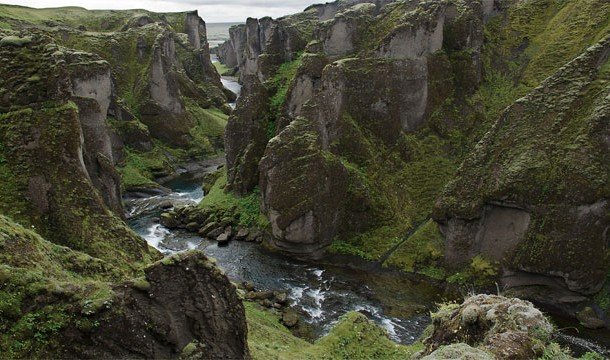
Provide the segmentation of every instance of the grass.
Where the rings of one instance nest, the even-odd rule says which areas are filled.
[[[401,244],[391,255],[384,264],[386,266],[391,266],[406,272],[417,272],[431,277],[440,279],[444,278],[444,271],[442,268],[442,264],[444,252],[444,240],[438,228],[438,225],[432,220],[428,220]]]
[[[419,343],[408,346],[397,344],[390,340],[384,330],[373,323],[360,313],[352,312],[345,314],[329,333],[312,344],[292,335],[289,330],[280,324],[279,316],[250,302],[245,302],[245,306],[248,325],[248,343],[253,359],[326,359],[330,360],[349,359],[407,359],[415,353],[424,347]]]
[[[275,74],[268,82],[268,86],[276,91],[270,100],[270,112],[278,117],[281,110],[281,106],[284,104],[289,87],[296,74],[301,62],[302,52],[296,56],[295,60],[284,63],[280,66]]]
[[[84,304],[84,310],[92,314],[107,304],[113,294],[107,281],[117,279],[118,273],[113,266],[103,261],[49,242],[40,237],[35,231],[24,228],[5,216],[0,215],[0,347],[7,358],[20,358],[43,357],[51,349],[56,349],[62,345],[56,341],[56,336],[66,327],[83,325],[83,320],[79,313],[74,312],[77,304]],[[49,299],[64,299],[60,302],[45,304]]]
[[[162,154],[160,149],[157,146],[153,151],[147,152],[139,152],[132,149],[126,148],[126,158],[124,164],[117,168],[121,176],[122,184],[123,188],[126,190],[139,187],[153,187],[158,185],[154,182],[154,175],[155,171],[162,171],[168,167],[166,156]]]
[[[210,191],[199,204],[199,207],[203,209],[212,209],[218,213],[226,213],[237,214],[239,224],[246,227],[267,228],[269,225],[268,219],[260,212],[260,191],[256,189],[246,196],[240,197],[231,192],[225,191],[227,180],[226,171],[223,171],[221,176],[215,182]]]
[[[230,68],[218,61],[214,62],[213,63],[213,64],[216,70],[219,74],[224,76],[225,75],[230,74],[231,70]]]
[[[224,131],[229,117],[216,107],[203,108],[190,99],[186,98],[184,100],[189,117],[194,120],[195,124],[191,129],[190,133],[193,139],[188,150],[190,156],[201,156],[205,157],[218,152],[218,149],[223,149],[223,139]]]

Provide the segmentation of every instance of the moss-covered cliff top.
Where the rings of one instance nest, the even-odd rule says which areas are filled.
[[[33,8],[15,5],[6,5],[0,4],[0,28],[16,28],[26,25],[33,25],[47,27],[68,27],[93,32],[113,32],[122,30],[132,22],[145,17],[153,21],[167,22],[178,32],[182,32],[184,28],[184,18],[188,12],[164,13],[156,13],[142,9],[124,10],[89,10],[81,7]]]
[[[465,217],[478,212],[485,201],[502,200],[524,205],[553,204],[571,205],[590,204],[610,196],[608,150],[604,143],[604,135],[607,131],[608,99],[610,88],[610,63],[607,58],[610,51],[610,38],[606,38],[566,65],[532,92],[507,109],[476,147],[457,172],[456,178],[449,183],[439,204],[443,208]]]

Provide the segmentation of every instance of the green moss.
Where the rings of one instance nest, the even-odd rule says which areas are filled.
[[[245,306],[248,325],[248,343],[253,359],[406,359],[424,347],[420,344],[406,346],[397,344],[389,339],[385,330],[375,325],[360,313],[352,312],[343,316],[338,324],[334,326],[328,334],[312,344],[292,335],[288,329],[281,325],[279,316],[267,310],[260,308],[257,304],[246,302]]]
[[[94,326],[95,321],[84,321],[81,314],[91,315],[107,306],[112,298],[112,293],[109,281],[114,281],[120,278],[119,272],[110,265],[100,260],[64,247],[53,244],[45,240],[32,230],[24,228],[0,214],[0,346],[6,358],[35,358],[44,357],[65,345],[58,341],[61,330],[73,326],[82,327],[86,325]]]
[[[81,313],[84,315],[91,315],[95,314],[100,311],[110,308],[112,304],[114,297],[114,293],[111,289],[107,288],[101,288],[93,293],[89,296],[82,300],[81,304],[82,308]]]
[[[141,291],[146,291],[150,290],[151,286],[150,281],[149,283],[145,277],[140,277],[133,280],[133,287]]]
[[[228,68],[225,64],[223,64],[218,61],[214,62],[213,63],[213,64],[217,72],[221,75],[226,75],[230,74],[232,69]]]
[[[31,38],[27,37],[9,36],[7,36],[0,39],[0,46],[23,46],[28,44],[31,42]]]
[[[444,240],[438,228],[438,225],[432,220],[428,220],[421,226],[398,247],[391,255],[384,264],[386,266],[391,266],[407,272],[417,272],[435,278],[440,279],[444,278],[445,273],[442,268],[442,264],[444,253]]]
[[[142,187],[154,187],[159,185],[154,182],[155,174],[171,168],[167,161],[165,154],[162,153],[160,147],[156,147],[151,152],[139,152],[132,149],[126,148],[125,152],[126,156],[124,163],[120,165],[117,169],[121,177],[122,185],[125,190]]]
[[[253,227],[265,229],[269,227],[269,223],[267,219],[260,211],[260,192],[257,188],[246,196],[240,197],[231,192],[225,190],[227,182],[226,171],[223,171],[212,187],[210,191],[198,205],[201,209],[212,210],[218,214],[226,213],[237,214],[239,224],[246,227]]]
[[[471,262],[461,270],[456,272],[446,278],[449,283],[460,285],[467,285],[488,286],[493,284],[498,274],[499,268],[498,264],[491,261],[480,255],[471,258]]]
[[[272,78],[267,82],[267,86],[273,90],[274,94],[270,99],[270,112],[278,116],[285,101],[287,93],[291,83],[294,78],[301,63],[302,53],[297,55],[295,60],[281,64],[280,66]]]
[[[190,133],[193,139],[187,151],[188,155],[194,157],[205,157],[217,153],[223,149],[223,140],[224,130],[228,120],[228,116],[220,110],[214,107],[208,108],[203,108],[191,99],[185,98],[184,100],[187,112],[195,124],[191,129]]]

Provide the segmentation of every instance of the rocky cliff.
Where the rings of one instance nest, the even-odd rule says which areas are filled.
[[[215,265],[200,253],[189,253],[156,262],[162,256],[126,226],[121,199],[124,190],[158,187],[153,177],[172,173],[177,163],[204,159],[221,149],[227,99],[219,77],[210,62],[203,21],[194,13],[157,14],[140,11],[89,11],[78,8],[40,10],[4,5],[0,7],[0,56],[3,65],[0,70],[0,272],[0,353],[7,358],[177,358],[181,356],[203,358],[248,358],[244,309],[233,286]]]
[[[405,229],[424,219],[427,212],[416,204],[405,207],[399,204],[403,201],[432,203],[431,194],[440,190],[442,178],[430,185],[423,200],[403,193],[397,196],[394,188],[403,180],[382,170],[382,160],[390,159],[397,172],[408,176],[415,159],[415,139],[407,134],[430,134],[432,121],[426,121],[443,110],[445,97],[461,88],[467,91],[456,95],[462,98],[480,83],[484,19],[496,8],[477,3],[459,3],[433,2],[341,2],[311,7],[303,13],[277,20],[272,28],[307,26],[313,31],[301,33],[306,47],[284,47],[284,63],[271,72],[268,67],[246,60],[254,52],[238,46],[244,30],[247,44],[254,42],[263,53],[258,59],[267,58],[268,52],[282,53],[269,47],[274,41],[260,42],[268,38],[250,36],[249,25],[262,22],[251,18],[245,26],[233,29],[231,41],[224,46],[234,50],[239,69],[246,88],[265,88],[267,93],[245,91],[236,113],[231,117],[225,137],[229,186],[243,194],[259,185],[262,196],[262,206],[272,225],[275,245],[290,252],[301,253],[317,252],[336,238],[370,230],[397,226]],[[425,172],[424,165],[446,178],[454,164],[440,160],[445,149],[425,149],[438,155],[424,154],[417,170]],[[269,102],[269,109],[256,112],[245,110],[251,102]],[[234,128],[243,129],[246,122],[259,131],[243,137]],[[444,39],[444,33],[460,31],[467,40]],[[461,119],[442,119],[444,128],[457,126]],[[378,257],[387,249],[388,244],[379,244]],[[442,139],[448,152],[456,145]],[[458,72],[473,74],[473,78],[457,77]],[[430,155],[435,157],[434,164],[423,164]],[[243,112],[255,118],[247,120],[239,114]],[[459,57],[460,64],[453,63],[453,57]],[[253,96],[257,101],[244,101]],[[320,174],[312,169],[325,169]],[[246,170],[258,166],[259,171]],[[413,193],[422,192],[415,186]]]
[[[605,118],[606,52],[610,8],[604,1],[453,1],[340,1],[310,7],[302,13],[278,19],[249,19],[246,25],[232,28],[230,41],[222,46],[220,58],[239,72],[245,89],[237,110],[230,118],[226,134],[228,188],[241,195],[260,193],[261,209],[270,222],[271,246],[296,256],[319,256],[328,251],[356,255],[404,270],[460,284],[501,279],[509,288],[536,289],[526,296],[552,304],[572,314],[593,298],[607,308],[607,290],[601,290],[608,274],[607,247],[607,190],[608,174]],[[294,36],[288,29],[302,29]]]
[[[206,359],[229,358],[250,358],[246,342],[247,331],[242,303],[237,297],[234,287],[215,265],[200,252],[184,253],[150,265],[144,269],[140,276],[126,281],[120,279],[122,263],[105,261],[47,241],[34,232],[23,228],[4,216],[0,216],[0,273],[3,280],[0,289],[0,344],[4,358],[167,358],[177,358],[183,355]]]
[[[466,262],[477,253],[503,265],[504,281],[507,286],[539,287],[565,305],[572,305],[578,297],[598,293],[607,277],[608,265],[605,255],[608,245],[608,176],[610,172],[608,136],[610,132],[608,106],[610,41],[607,37],[565,66],[526,96],[518,100],[504,112],[459,168],[454,179],[446,187],[436,206],[435,216],[445,237],[447,263],[454,266]]]
[[[219,76],[211,63],[205,30],[205,24],[196,12],[165,14],[158,14],[140,10],[118,12],[112,11],[90,11],[74,8],[48,12],[14,6],[5,6],[0,9],[0,19],[7,24],[5,34],[24,37],[31,33],[47,35],[55,43],[64,47],[94,54],[107,62],[107,79],[103,80],[106,96],[100,116],[108,118],[108,137],[111,144],[104,149],[113,153],[111,161],[118,166],[123,188],[127,190],[143,190],[154,188],[156,178],[169,175],[177,170],[177,165],[204,159],[222,151],[222,134],[228,112],[227,97],[235,96],[223,88]]]

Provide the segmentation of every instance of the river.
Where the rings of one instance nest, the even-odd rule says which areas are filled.
[[[287,292],[292,306],[312,328],[315,336],[324,335],[338,321],[340,316],[350,311],[359,311],[384,328],[392,339],[400,343],[409,344],[416,340],[430,322],[428,312],[437,303],[443,301],[441,293],[433,285],[420,281],[415,281],[390,271],[357,269],[338,266],[305,263],[267,251],[255,243],[231,241],[228,246],[218,247],[216,241],[212,241],[182,230],[170,230],[159,224],[159,215],[170,203],[175,206],[198,203],[205,195],[201,187],[201,181],[186,174],[164,185],[172,189],[172,193],[141,198],[125,198],[129,226],[151,245],[167,255],[184,250],[197,249],[216,259],[218,264],[232,280],[237,282],[246,281],[252,282],[260,290],[278,290]],[[585,332],[586,339],[563,333],[559,335],[558,341],[569,346],[577,353],[595,350],[609,357],[608,345],[610,341],[606,332]],[[241,88],[236,78],[222,77],[223,85],[239,95]],[[209,166],[208,171],[217,167]]]
[[[165,254],[169,254],[189,249],[200,249],[207,255],[215,258],[222,269],[234,281],[251,281],[259,290],[281,290],[287,292],[293,306],[312,327],[315,335],[323,335],[337,322],[340,316],[350,311],[360,311],[385,329],[396,342],[411,343],[417,339],[429,323],[428,309],[439,299],[436,289],[427,284],[415,282],[388,272],[372,272],[325,265],[314,265],[292,259],[267,251],[255,243],[232,241],[228,246],[218,247],[215,241],[204,239],[183,230],[168,230],[158,223],[161,205],[169,201],[175,204],[196,204],[204,195],[199,183],[181,178],[165,185],[173,190],[172,194],[124,200],[129,216],[128,224],[151,245]]]

